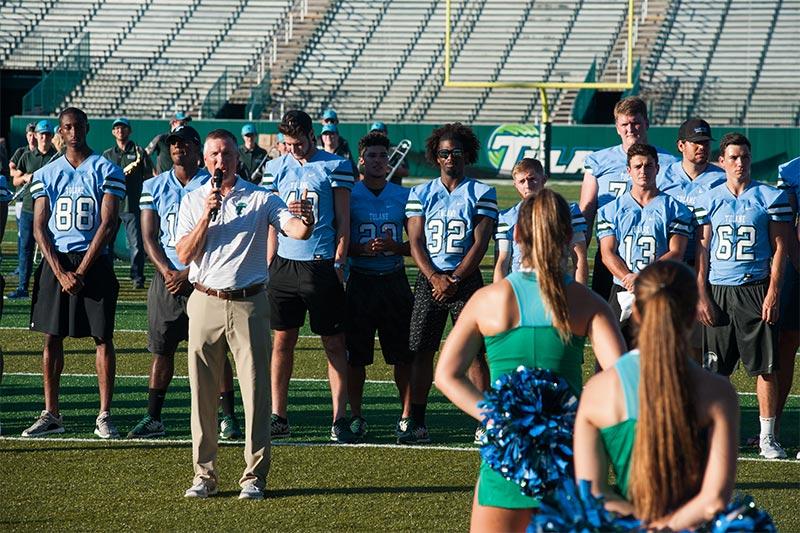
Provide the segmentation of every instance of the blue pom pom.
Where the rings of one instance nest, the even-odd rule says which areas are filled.
[[[591,532],[600,531],[619,532],[638,531],[641,525],[640,521],[631,517],[621,517],[605,509],[604,504],[604,498],[592,496],[590,482],[582,479],[577,486],[571,478],[564,478],[553,492],[544,497],[540,505],[539,512],[533,516],[532,522],[527,529],[527,533],[554,532]]]
[[[500,473],[503,477],[519,485],[522,493],[527,496],[540,497],[555,487],[561,478],[572,477],[572,437],[578,402],[565,380],[549,370],[521,367],[498,378],[479,406],[483,409],[482,420],[486,431],[482,439],[480,451],[482,459],[495,471]]]
[[[748,495],[740,496],[735,497],[724,510],[718,513],[707,525],[706,531],[713,533],[754,532],[773,532],[777,531],[771,516],[765,511],[756,507],[752,497]]]

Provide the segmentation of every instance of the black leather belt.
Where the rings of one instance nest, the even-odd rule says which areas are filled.
[[[222,299],[229,300],[238,300],[247,298],[255,295],[265,290],[264,284],[256,284],[242,289],[222,290],[213,289],[206,287],[199,283],[196,282],[193,284],[195,289],[202,293]]]

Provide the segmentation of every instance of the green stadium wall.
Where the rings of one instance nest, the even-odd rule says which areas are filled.
[[[512,164],[524,156],[538,153],[540,141],[539,130],[535,125],[506,124],[497,126],[483,125],[473,126],[482,144],[478,163],[470,169],[470,174],[479,178],[507,178]],[[579,180],[582,175],[583,159],[590,152],[619,143],[614,127],[610,125],[552,125],[551,174],[554,178]],[[776,166],[800,155],[800,128],[738,127],[716,127],[712,132],[717,140],[726,132],[739,131],[748,136],[753,145],[753,176],[759,180],[776,181]],[[439,173],[424,160],[425,139],[437,125],[396,123],[388,125],[390,136],[394,143],[406,138],[412,142],[412,150],[408,156],[411,176],[432,176]],[[152,138],[168,129],[168,120],[131,119],[133,141],[146,146]],[[113,145],[110,126],[114,118],[90,118],[89,145],[100,152]],[[678,126],[655,126],[650,129],[649,142],[678,154],[675,145]],[[238,135],[245,120],[196,120],[191,123],[202,136],[217,128],[226,128]],[[50,117],[28,116],[14,116],[11,121],[11,148],[24,144],[24,128],[27,123]],[[340,134],[348,140],[355,157],[359,138],[368,131],[369,124],[361,123],[339,124]],[[255,121],[261,136],[261,145],[268,144],[272,139],[269,135],[277,133],[277,122]]]

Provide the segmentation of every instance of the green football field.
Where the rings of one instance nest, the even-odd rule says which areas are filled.
[[[364,407],[370,430],[365,444],[350,446],[329,444],[330,400],[325,371],[325,358],[320,343],[306,328],[299,343],[290,395],[291,439],[275,442],[265,502],[239,502],[237,481],[243,466],[241,442],[220,447],[221,495],[206,501],[185,500],[182,495],[192,479],[189,419],[189,392],[185,353],[176,356],[176,374],[164,410],[167,438],[149,441],[99,441],[92,433],[98,406],[93,344],[86,340],[69,340],[60,399],[67,431],[64,435],[34,441],[17,438],[42,410],[41,336],[26,329],[30,301],[7,302],[0,326],[0,345],[5,355],[5,374],[0,391],[0,530],[204,530],[345,531],[414,530],[447,531],[467,530],[479,455],[471,442],[475,425],[433,388],[428,421],[434,443],[428,446],[404,447],[394,445],[393,430],[399,409],[389,367],[381,361],[369,368]],[[759,430],[753,380],[739,371],[734,377],[742,407],[742,439],[736,489],[751,495],[773,515],[780,531],[800,531],[800,519],[795,510],[800,493],[800,460],[765,461],[743,442]],[[116,271],[122,287],[116,325],[117,377],[113,410],[115,423],[124,433],[145,413],[150,356],[146,351],[146,291],[132,290],[125,263],[116,262]],[[793,458],[800,443],[800,372],[799,368],[783,424],[781,439]],[[12,221],[2,244],[7,291],[14,287],[16,231]],[[498,187],[501,208],[515,202],[511,187]],[[571,200],[577,199],[578,186],[557,186]],[[586,349],[585,375],[594,370],[591,349]],[[491,250],[484,262],[484,275],[489,276]]]

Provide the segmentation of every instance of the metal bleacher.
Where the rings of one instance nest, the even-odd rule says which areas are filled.
[[[82,35],[89,34],[91,63],[87,75],[61,103],[81,106],[92,115],[165,116],[177,109],[197,113],[209,89],[224,80],[224,98],[236,103],[247,101],[249,88],[268,78],[273,103],[263,113],[274,116],[276,111],[297,105],[316,115],[327,106],[335,107],[344,121],[380,120],[437,123],[456,120],[472,123],[533,122],[540,113],[539,91],[527,89],[444,87],[445,55],[444,24],[446,0],[158,0],[3,0],[0,4],[0,64],[4,69],[49,70],[74,48]],[[653,123],[678,123],[691,115],[701,115],[714,124],[797,125],[800,118],[796,54],[800,47],[800,0],[727,0],[714,4],[681,0],[652,0],[650,24],[636,51],[643,67],[640,87],[650,102]],[[621,53],[624,49],[627,2],[620,0],[451,0],[451,80],[481,82],[583,81],[593,64],[604,81],[620,76]],[[566,121],[576,91],[548,91],[551,107]],[[648,0],[637,1],[637,12],[644,22]]]

